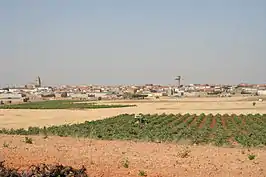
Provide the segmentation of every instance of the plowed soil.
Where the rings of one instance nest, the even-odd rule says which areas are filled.
[[[227,128],[226,121],[225,119],[227,118],[223,117],[222,118],[222,124],[224,128]]]
[[[126,141],[107,141],[57,137],[49,137],[45,139],[41,136],[30,136],[33,140],[33,144],[26,144],[24,141],[25,136],[16,136],[0,135],[0,158],[6,161],[7,166],[23,169],[33,164],[44,163],[53,164],[60,163],[78,168],[85,165],[91,177],[101,176],[116,177],[139,176],[139,171],[142,170],[146,172],[147,176],[157,177],[188,176],[196,176],[200,177],[213,176],[243,176],[266,177],[266,172],[265,168],[266,164],[266,149],[250,149],[252,150],[237,148],[221,148],[210,146],[187,146],[172,144],[149,143]],[[255,160],[248,160],[248,154],[256,154]],[[126,159],[128,162],[128,168],[125,168]]]
[[[216,119],[214,118],[213,117],[212,122],[210,126],[210,128],[214,128],[216,124]]]

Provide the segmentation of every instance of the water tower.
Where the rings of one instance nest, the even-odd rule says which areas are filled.
[[[36,78],[36,85],[35,86],[37,87],[41,87],[41,80],[39,76]]]
[[[181,76],[177,76],[175,79],[178,83],[178,87],[179,89],[181,82],[180,84],[181,80]]]

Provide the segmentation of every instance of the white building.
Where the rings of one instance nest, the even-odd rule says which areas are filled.
[[[266,96],[266,90],[258,90],[257,93],[259,96]]]
[[[22,98],[22,94],[16,93],[1,93],[0,95],[0,99],[21,99]]]

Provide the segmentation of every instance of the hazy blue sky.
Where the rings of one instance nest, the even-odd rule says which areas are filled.
[[[182,75],[185,83],[238,83],[242,82],[257,83],[266,83],[266,0],[142,0],[38,0],[0,0],[0,86],[16,84],[24,84],[33,80],[39,75],[45,84],[141,84],[145,83],[166,84],[173,84],[175,75]]]

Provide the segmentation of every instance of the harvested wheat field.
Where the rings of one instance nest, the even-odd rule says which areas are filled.
[[[76,168],[80,168],[83,164],[87,169],[88,174],[93,177],[106,176],[122,177],[131,176],[151,176],[155,177],[186,176],[197,176],[201,177],[210,176],[248,176],[261,177],[266,176],[265,165],[266,167],[266,153],[265,149],[256,149],[226,148],[221,148],[210,146],[189,146],[173,144],[150,143],[126,141],[110,141],[82,139],[55,137],[49,137],[45,139],[40,136],[31,136],[32,140],[32,144],[28,144],[24,142],[25,136],[14,136],[0,135],[0,144],[5,144],[5,146],[1,146],[0,157],[4,159],[7,166],[24,169],[33,164],[43,163],[52,164],[60,163],[64,165],[70,165]],[[257,156],[253,161],[248,158],[250,154]]]

